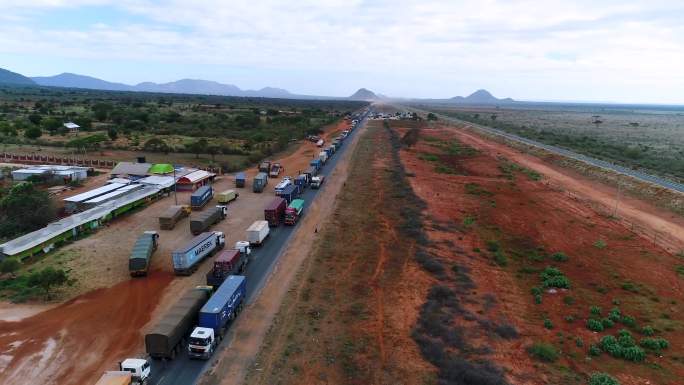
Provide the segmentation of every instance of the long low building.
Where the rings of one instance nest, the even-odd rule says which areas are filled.
[[[58,246],[83,234],[94,231],[105,223],[137,207],[147,204],[160,196],[161,188],[154,186],[145,186],[140,189],[116,199],[101,204],[95,207],[54,222],[43,228],[27,234],[0,245],[0,260],[10,256],[24,259],[40,253],[46,253]]]
[[[68,213],[72,213],[78,211],[81,207],[83,203],[96,197],[110,193],[127,185],[119,183],[110,183],[95,189],[87,191],[83,193],[66,198],[63,200],[65,203],[65,211]]]
[[[76,166],[50,165],[40,165],[14,170],[11,172],[13,180],[18,181],[23,181],[28,180],[31,176],[35,177],[46,178],[62,182],[78,181],[87,179],[88,173],[88,168]]]

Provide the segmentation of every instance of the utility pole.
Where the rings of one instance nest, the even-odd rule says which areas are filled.
[[[612,217],[617,218],[617,214],[618,206],[620,200],[621,194],[621,188],[620,177],[618,174],[617,179],[617,192],[614,210]]]
[[[174,199],[176,207],[178,205],[177,196],[177,185],[176,174],[176,170],[175,166],[171,165],[173,166],[173,170],[174,188]]]

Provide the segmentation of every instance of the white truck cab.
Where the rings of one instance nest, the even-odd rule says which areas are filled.
[[[190,358],[194,358],[209,359],[213,353],[218,344],[213,328],[195,327],[189,339],[188,352]]]
[[[251,250],[250,243],[247,241],[242,240],[244,241],[237,241],[234,248],[238,250],[243,254],[247,256],[251,255]]]
[[[224,233],[219,231],[215,231],[216,237],[218,244],[219,247],[217,248],[221,249],[224,247],[225,243],[225,235]]]
[[[137,358],[128,358],[120,363],[120,371],[131,372],[131,379],[132,383],[140,384],[142,385],[147,384],[150,378],[151,370],[149,361],[145,359]]]

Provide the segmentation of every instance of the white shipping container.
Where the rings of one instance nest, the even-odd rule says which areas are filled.
[[[264,220],[260,220],[255,222],[246,230],[247,240],[250,244],[255,245],[260,245],[268,235],[270,230],[269,227],[268,222]]]

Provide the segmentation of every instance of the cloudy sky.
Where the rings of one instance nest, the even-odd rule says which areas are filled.
[[[431,97],[440,98],[466,94],[483,87],[499,96],[527,100],[566,100],[665,103],[684,104],[684,1],[635,0],[578,0],[574,1],[454,0],[296,0],[153,1],[137,0],[0,0],[0,67],[31,76],[72,72],[130,84],[145,81],[165,82],[185,78],[199,78],[234,84],[242,88],[283,87],[294,93],[345,96],[362,86],[390,96]]]

